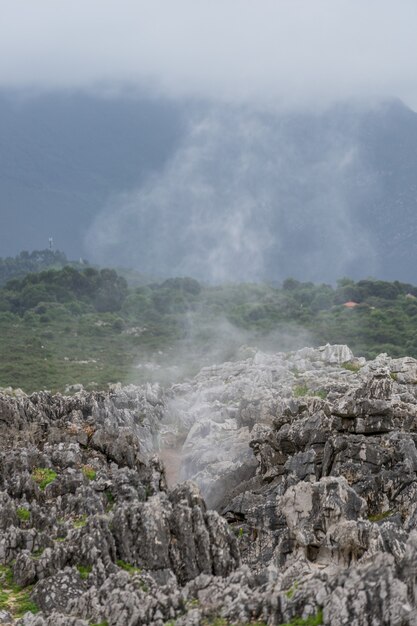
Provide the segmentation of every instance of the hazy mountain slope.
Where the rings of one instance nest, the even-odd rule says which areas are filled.
[[[362,185],[369,185],[369,203],[362,207],[358,204],[359,211],[357,217],[359,226],[373,232],[375,245],[378,252],[380,266],[386,279],[395,279],[401,276],[414,279],[417,254],[415,243],[417,231],[417,115],[399,102],[392,102],[363,116],[359,130],[363,138],[361,144],[362,159],[368,164],[369,179],[363,178]]]
[[[0,93],[0,208],[2,219],[0,246],[2,256],[14,255],[22,249],[44,248],[52,235],[60,249],[65,249],[72,257],[86,254],[83,244],[83,234],[95,214],[99,211],[110,195],[125,191],[139,184],[148,173],[161,167],[178,141],[181,119],[178,109],[170,103],[148,99],[107,99],[78,94],[50,95],[22,98],[4,92]]]
[[[15,254],[23,248],[44,247],[50,234],[72,259],[80,254],[103,265],[130,266],[153,275],[190,275],[207,280],[280,280],[291,275],[301,280],[332,281],[345,274],[357,278],[369,276],[415,282],[416,249],[413,241],[417,226],[417,115],[396,100],[368,107],[344,103],[324,112],[263,113],[241,107],[149,99],[105,99],[82,95],[51,95],[18,101],[3,94],[0,100],[0,208],[4,226],[0,235],[1,255]]]

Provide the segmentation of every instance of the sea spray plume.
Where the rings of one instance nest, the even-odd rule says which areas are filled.
[[[252,355],[258,348],[266,352],[277,352],[295,350],[307,345],[314,345],[314,339],[310,331],[297,324],[281,322],[272,330],[268,331],[243,328],[223,315],[204,315],[204,305],[200,305],[196,310],[185,313],[183,321],[183,336],[172,345],[151,355],[138,354],[130,377],[131,381],[142,380],[144,371],[148,380],[158,382],[165,386],[181,381],[198,373],[201,368],[218,364],[227,361],[235,361]]]
[[[303,398],[296,401],[306,409],[308,399],[312,402],[321,402],[326,395],[330,379],[323,369],[325,362],[331,367],[337,367],[343,362],[353,360],[353,355],[347,346],[327,346],[320,348],[304,348],[299,351],[267,353],[254,349],[242,350],[239,360],[219,364],[203,368],[195,378],[173,386],[167,393],[165,414],[161,427],[162,458],[167,461],[168,481],[192,479],[196,481],[210,506],[219,507],[226,489],[229,493],[255,474],[256,464],[252,449],[248,444],[250,439],[255,439],[283,413],[288,416],[288,411],[298,411],[296,402],[291,404],[291,397],[301,397],[301,388]]]
[[[87,237],[88,244],[98,258],[104,254],[120,258],[120,247],[124,244],[125,264],[153,268],[154,272],[170,275],[189,275],[217,282],[233,279],[256,279],[262,275],[264,249],[273,243],[267,223],[262,223],[262,211],[256,217],[258,200],[253,190],[242,184],[249,174],[248,149],[239,144],[243,141],[248,144],[254,131],[248,127],[245,131],[242,123],[232,132],[226,132],[227,122],[215,111],[192,123],[185,141],[160,177],[155,176],[134,194],[120,197],[94,223]],[[236,144],[236,132],[240,140]]]
[[[236,401],[236,377],[242,373],[242,368],[255,371],[265,359],[274,359],[271,353],[280,352],[283,360],[288,351],[312,344],[312,338],[308,330],[283,323],[279,329],[263,334],[237,327],[224,317],[218,317],[202,323],[191,316],[187,338],[177,345],[173,351],[163,356],[166,365],[156,371],[156,378],[166,383],[170,380],[178,381],[167,393],[169,399],[158,453],[164,461],[169,486],[189,477],[196,481],[212,506],[218,501],[224,489],[217,480],[214,484],[209,475],[208,464],[216,468],[229,461],[236,465],[229,478],[230,484],[234,484],[235,478],[250,475],[253,468],[251,451],[245,448],[242,437],[235,437],[236,426],[233,419],[239,411],[240,401]],[[256,403],[257,385],[266,382],[259,378],[252,382],[243,376],[239,389],[242,401],[250,397]],[[201,455],[201,448],[194,441],[207,437],[207,446]],[[196,373],[197,383],[184,378]],[[257,345],[264,350],[265,357],[258,349]]]
[[[188,275],[213,282],[269,279],[282,280],[290,275],[307,280],[333,281],[340,275],[373,274],[376,266],[371,233],[364,229],[358,230],[354,206],[350,206],[352,194],[356,202],[363,192],[357,180],[366,175],[366,166],[355,143],[354,115],[351,120],[343,107],[333,109],[328,115],[295,113],[262,112],[241,107],[213,106],[210,110],[196,113],[190,121],[189,128],[178,151],[159,176],[154,175],[136,191],[113,199],[93,223],[86,237],[86,243],[95,261],[132,266],[155,275]]]

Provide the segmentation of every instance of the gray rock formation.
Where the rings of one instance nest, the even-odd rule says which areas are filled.
[[[115,388],[108,393],[78,391],[73,397],[0,393],[0,623],[34,626],[107,624],[111,626],[175,624],[181,626],[212,624],[323,624],[335,626],[417,625],[417,362],[412,359],[391,359],[384,354],[370,362],[355,358],[346,346],[328,346],[284,354],[268,355],[246,349],[243,360],[203,369],[195,378],[165,391],[155,386]],[[209,511],[203,497],[218,510]]]

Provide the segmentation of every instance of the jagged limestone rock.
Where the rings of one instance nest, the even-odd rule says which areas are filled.
[[[24,626],[84,626],[91,624],[162,626],[173,621],[179,626],[208,623],[248,623],[262,621],[273,626],[315,616],[328,626],[417,625],[417,362],[413,359],[392,359],[382,354],[373,361],[357,360],[346,346],[327,346],[283,354],[267,354],[245,349],[242,361],[205,368],[193,379],[164,390],[155,385],[115,387],[107,393],[78,391],[73,397],[47,394],[0,394],[0,582],[7,595],[1,619]],[[27,594],[42,612],[16,619],[16,600],[8,594]],[[16,591],[8,588],[12,576]]]

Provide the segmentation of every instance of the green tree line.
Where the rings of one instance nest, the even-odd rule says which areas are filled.
[[[61,389],[68,383],[81,382],[104,387],[111,382],[140,382],[150,377],[150,371],[136,367],[148,359],[175,362],[176,354],[187,354],[191,363],[193,350],[203,355],[219,338],[220,328],[238,329],[236,340],[281,350],[283,344],[270,338],[288,336],[294,338],[294,348],[302,341],[315,345],[327,343],[347,343],[357,356],[373,358],[382,351],[395,357],[408,355],[417,358],[417,287],[410,284],[369,279],[358,281],[342,278],[335,286],[287,279],[282,285],[252,284],[204,285],[191,278],[171,278],[161,282],[132,287],[114,269],[78,268],[67,266],[61,269],[49,269],[10,280],[0,289],[0,386],[20,386],[27,390],[46,388]]]

